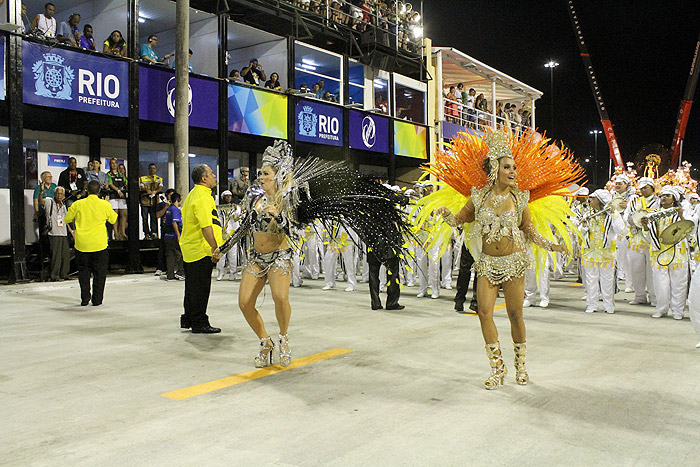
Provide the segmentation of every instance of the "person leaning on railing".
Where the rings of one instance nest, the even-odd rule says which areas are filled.
[[[123,37],[122,33],[118,30],[114,30],[107,39],[103,42],[103,53],[111,54],[126,57],[127,45]]]

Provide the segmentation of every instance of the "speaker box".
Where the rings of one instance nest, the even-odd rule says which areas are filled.
[[[374,51],[366,56],[362,62],[366,65],[384,70],[388,72],[392,72],[396,69],[397,65],[396,58],[395,56],[376,51]]]
[[[362,34],[360,40],[362,46],[378,44],[390,47],[390,34],[386,31],[376,28],[371,28],[363,33]]]

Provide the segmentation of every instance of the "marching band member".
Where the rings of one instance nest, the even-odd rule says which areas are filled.
[[[689,208],[684,217],[693,221],[695,225],[695,229],[691,239],[691,245],[692,253],[690,263],[691,273],[695,271],[700,263],[700,196],[696,193],[692,193],[688,195],[689,201]]]
[[[648,240],[643,234],[642,230],[633,223],[633,214],[639,211],[657,210],[659,206],[659,198],[654,194],[655,188],[653,179],[649,177],[641,177],[638,181],[638,185],[641,195],[632,197],[623,216],[630,230],[628,245],[628,255],[629,271],[631,272],[635,297],[629,304],[634,305],[651,303],[652,307],[656,305],[656,297],[653,282],[649,249],[650,245]],[[649,300],[647,302],[647,292]]]
[[[695,246],[694,256],[690,263],[695,263],[696,266],[692,275],[689,291],[689,314],[692,326],[697,333],[700,334],[700,267],[696,267],[700,259],[700,253],[698,249],[700,246],[700,209],[696,209],[694,212],[693,222],[695,223],[695,228],[692,235],[692,240]],[[700,341],[695,347],[700,349]],[[697,195],[693,198],[698,201]],[[691,203],[694,201],[691,198]]]
[[[606,313],[615,313],[615,307],[614,297],[615,287],[616,239],[624,230],[624,222],[620,214],[611,209],[607,212],[601,213],[612,200],[612,196],[607,190],[599,189],[591,194],[589,198],[593,213],[581,221],[580,229],[583,236],[583,243],[581,253],[581,260],[582,266],[585,271],[586,313],[592,313],[598,310],[599,297],[602,296],[603,306]]]
[[[629,243],[627,227],[624,233],[618,237],[617,246],[618,279],[624,280],[625,287],[624,289],[626,293],[633,292],[633,283],[630,271],[628,256],[629,250]],[[624,174],[620,174],[615,177],[615,182],[613,196],[613,200],[620,199],[621,201],[620,205],[623,210],[626,209],[629,201],[635,194],[634,186],[630,186],[630,180],[628,176]]]
[[[320,223],[316,223],[315,225],[309,225],[305,226],[304,231],[303,256],[304,258],[302,270],[310,279],[318,279],[320,271],[319,268],[319,246],[322,242],[318,230],[320,227]]]
[[[589,211],[588,197],[590,193],[589,189],[586,187],[580,187],[574,194],[576,197],[571,206],[572,210],[576,216],[571,218],[572,224],[576,227],[577,231],[580,230],[580,221]],[[585,278],[585,272],[581,264],[581,239],[577,233],[571,230],[571,235],[573,250],[572,257],[575,257],[579,277],[579,281],[582,285],[586,285]],[[585,286],[582,300],[586,301]]]
[[[241,207],[237,204],[233,203],[232,191],[226,190],[221,195],[221,203],[218,209],[218,215],[222,228],[222,234],[224,241],[237,230],[239,226],[239,220],[242,214]],[[226,264],[228,261],[229,273],[229,280],[234,281],[237,276],[237,271],[239,263],[239,248],[237,247],[230,250],[218,260],[217,267],[218,271],[217,282],[224,278],[226,270]]]
[[[656,307],[652,317],[659,318],[665,316],[671,310],[674,319],[679,320],[683,319],[688,283],[688,244],[686,238],[673,245],[667,245],[661,242],[659,236],[664,229],[673,223],[684,219],[680,201],[681,193],[678,187],[667,185],[661,189],[660,205],[661,210],[673,208],[677,208],[676,212],[656,219],[644,218],[642,222],[644,226],[644,234],[648,236],[651,243],[651,250],[650,255],[656,300]]]
[[[345,291],[350,293],[356,289],[355,251],[354,243],[351,240],[349,234],[338,223],[334,222],[331,227],[330,231],[325,231],[324,243],[326,246],[326,252],[324,257],[325,285],[321,290],[329,290],[335,288],[338,257],[341,256],[343,260],[348,285]]]

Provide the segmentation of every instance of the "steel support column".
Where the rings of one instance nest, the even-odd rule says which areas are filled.
[[[223,14],[219,14],[218,19],[218,76],[223,80],[219,82],[219,125],[218,129],[219,147],[219,157],[218,161],[219,169],[219,194],[228,189],[228,172],[229,168],[228,163],[229,140],[228,125],[228,82],[225,80],[228,76],[228,66],[226,62],[227,42],[228,27],[227,20],[227,16]]]
[[[176,5],[176,37],[175,100],[174,135],[174,157],[175,179],[175,188],[183,197],[189,192],[189,115],[188,111],[189,89],[189,72],[188,68],[189,58],[188,52],[189,48],[189,0],[177,0]]]
[[[393,120],[391,126],[391,132],[389,136],[389,163],[388,174],[389,184],[394,185],[396,176],[396,158],[394,144],[394,139],[395,129],[394,127],[396,120]],[[395,110],[396,106],[395,102],[394,81],[394,73],[390,74],[388,94],[389,94],[390,110],[391,115],[395,118],[396,114]]]
[[[131,61],[129,65],[129,102],[127,148],[128,184],[128,190],[129,196],[127,200],[128,212],[127,216],[128,226],[128,261],[125,269],[125,273],[143,273],[140,255],[139,228],[140,224],[139,189],[139,67],[138,61]],[[138,20],[139,12],[139,0],[129,0],[128,7],[127,27],[128,47],[128,56],[134,58],[139,56]]]
[[[109,164],[102,161],[101,156],[101,138],[98,136],[90,136],[89,139],[88,150],[90,159],[100,159],[102,166],[102,171],[109,171]]]
[[[23,112],[22,37],[11,33],[7,38],[7,89],[6,96],[9,113],[9,182],[10,206],[10,222],[12,266],[9,276],[10,283],[27,282],[29,278],[26,262],[25,231],[25,207],[24,191],[26,182],[25,177],[25,159],[23,149]],[[20,2],[11,0],[9,6],[11,13],[16,10],[13,5]]]

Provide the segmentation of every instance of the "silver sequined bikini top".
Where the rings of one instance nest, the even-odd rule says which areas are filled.
[[[485,201],[490,191],[490,187],[486,187],[481,189],[472,189],[472,194],[471,198],[475,208],[475,224],[472,230],[472,238],[483,238],[484,243],[490,243],[497,242],[504,238],[510,238],[520,247],[524,246],[524,239],[519,227],[522,220],[522,213],[527,205],[529,200],[529,191],[522,191],[516,188],[512,188],[516,210],[514,211],[508,211],[498,214],[494,209],[489,206],[485,206]]]

